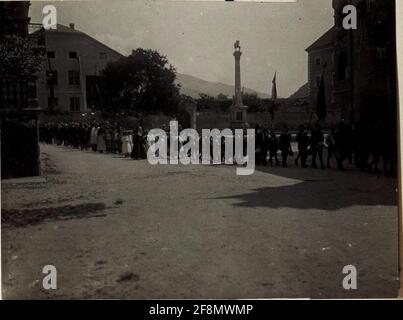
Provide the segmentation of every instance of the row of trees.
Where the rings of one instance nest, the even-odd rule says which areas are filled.
[[[194,99],[196,104],[197,104],[198,110],[203,111],[203,110],[218,111],[224,112],[228,111],[233,103],[233,97],[229,97],[223,94],[220,94],[215,97],[203,93],[200,94],[198,99]],[[277,105],[272,102],[272,100],[259,98],[255,93],[250,94],[248,93],[244,93],[242,98],[243,102],[248,108],[248,112],[263,112],[268,111],[272,113],[277,109]]]

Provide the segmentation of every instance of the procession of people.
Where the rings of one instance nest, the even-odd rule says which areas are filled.
[[[288,127],[284,126],[278,138],[275,131],[256,126],[256,161],[257,165],[282,166],[286,169],[289,165],[290,159],[294,158],[295,166],[303,168],[311,167],[324,169],[331,168],[333,159],[336,168],[343,171],[347,164],[352,165],[361,170],[377,173],[381,172],[381,163],[383,174],[392,175],[396,174],[397,155],[396,151],[397,137],[395,132],[379,123],[374,125],[369,125],[357,122],[353,125],[341,121],[337,127],[331,129],[325,135],[320,124],[316,123],[311,129],[301,125],[297,133],[293,135],[289,132]],[[294,151],[292,147],[293,142],[297,145]],[[307,162],[311,156],[311,163]],[[280,163],[279,156],[282,158]],[[296,152],[297,156],[293,157]]]
[[[101,153],[121,154],[126,157],[130,157],[134,159],[146,159],[146,135],[141,124],[133,127],[132,129],[124,128],[119,123],[110,123],[106,121],[104,122],[81,123],[75,122],[49,122],[39,127],[40,141],[44,143],[75,148],[83,151],[90,150]]]
[[[381,163],[383,171],[386,175],[395,174],[396,170],[397,156],[395,151],[396,135],[380,124],[371,126],[357,123],[353,126],[342,121],[336,128],[332,128],[325,134],[320,124],[316,123],[311,129],[301,125],[296,133],[292,134],[285,124],[279,134],[274,131],[257,125],[255,129],[255,160],[257,166],[280,166],[287,168],[293,160],[296,167],[306,168],[310,167],[324,169],[334,167],[340,170],[344,170],[347,163],[368,172],[381,173]],[[82,123],[74,122],[50,122],[40,126],[40,141],[45,143],[102,153],[117,154],[135,159],[146,159],[148,146],[147,139],[147,133],[142,126],[142,122],[130,129],[122,127],[119,123],[101,122]],[[224,138],[221,144],[224,148]]]

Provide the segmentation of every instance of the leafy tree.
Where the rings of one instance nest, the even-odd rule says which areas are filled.
[[[214,97],[204,93],[200,93],[199,96],[199,100],[204,102],[205,101],[213,101],[214,99]]]
[[[109,101],[113,106],[116,111],[121,108],[141,112],[167,111],[176,110],[179,102],[179,92],[180,86],[175,84],[176,74],[175,68],[169,63],[166,57],[154,50],[139,49],[133,51],[130,56],[124,57],[117,61],[109,63],[106,67],[104,71],[107,94]]]
[[[205,110],[214,109],[214,97],[204,93],[200,93],[199,96],[199,98],[197,100],[197,106],[198,110]]]
[[[261,107],[261,102],[256,93],[250,93],[252,94],[244,93],[243,96],[243,103],[248,106],[248,111],[251,112],[256,112],[260,111]]]
[[[229,99],[227,95],[221,93],[217,95],[216,99],[220,101],[224,101]]]
[[[182,104],[195,103],[195,99],[188,95],[182,94],[180,94],[180,103]]]
[[[30,40],[24,37],[14,35],[0,39],[0,74],[3,75],[14,76],[18,77],[31,76],[36,74],[42,69],[42,56],[34,50],[34,49],[31,45]]]

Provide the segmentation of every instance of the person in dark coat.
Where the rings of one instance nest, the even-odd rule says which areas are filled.
[[[144,136],[143,138],[144,133],[143,129],[141,126],[137,126],[134,131],[133,138],[133,149],[131,155],[132,159],[145,159],[146,157],[146,152],[144,142]]]
[[[260,126],[261,125],[257,124],[255,130],[256,137],[255,148],[255,154],[256,164],[258,165],[262,165],[262,159],[263,141],[263,131]]]
[[[319,158],[320,164],[322,169],[326,168],[325,167],[323,161],[323,153],[324,141],[324,137],[323,133],[319,124],[316,124],[311,137],[312,160],[312,166],[313,168],[317,168],[316,159]]]
[[[296,140],[298,144],[298,149],[299,153],[298,156],[295,161],[296,166],[298,166],[298,160],[302,161],[301,162],[301,167],[303,168],[307,168],[306,162],[308,155],[309,139],[304,126],[302,124],[299,129],[299,131],[296,137]]]
[[[264,129],[262,135],[262,148],[261,161],[264,166],[268,165],[267,164],[267,156],[269,149],[269,133],[267,129]]]
[[[282,158],[282,166],[285,168],[289,167],[288,166],[287,160],[292,151],[291,146],[291,135],[288,131],[288,130],[287,126],[284,126],[279,141],[279,148],[281,152]]]
[[[277,157],[278,149],[278,141],[276,135],[274,131],[270,131],[268,140],[269,158],[270,165],[273,167],[273,159],[275,160],[275,164],[276,166],[279,165],[279,161]]]

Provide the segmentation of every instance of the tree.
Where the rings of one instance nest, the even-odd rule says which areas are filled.
[[[219,101],[224,101],[229,99],[227,95],[221,93],[217,95],[216,99]]]
[[[249,93],[244,93],[243,96],[243,102],[247,107],[248,105],[248,112],[256,112],[260,111],[261,107],[261,102],[256,93],[252,93],[248,94]]]
[[[5,37],[0,40],[0,74],[10,76],[21,77],[32,76],[38,73],[42,67],[42,56],[36,52],[31,45],[29,39],[14,35],[9,37]]]
[[[171,111],[175,111],[179,102],[179,85],[175,84],[176,76],[175,68],[169,64],[167,58],[154,50],[139,49],[133,51],[130,56],[124,57],[119,60],[108,64],[103,72],[105,79],[108,100],[116,112],[119,108],[140,112]]]
[[[204,93],[199,93],[199,97],[197,100],[197,106],[198,110],[206,110],[213,109],[214,107],[214,97]]]

